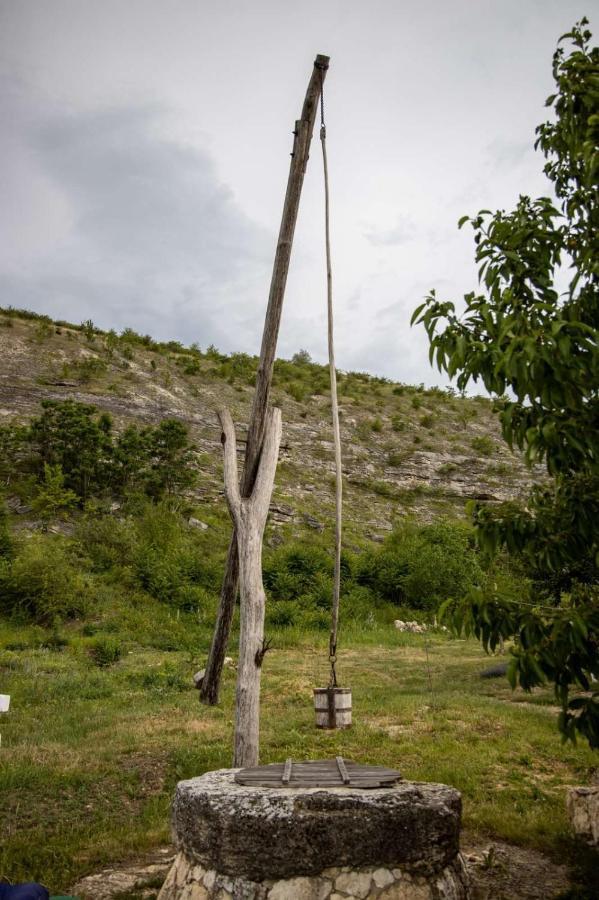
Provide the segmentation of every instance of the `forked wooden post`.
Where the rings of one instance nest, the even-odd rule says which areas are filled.
[[[261,453],[281,315],[295,227],[321,89],[329,64],[329,56],[317,55],[306,94],[300,119],[295,122],[293,149],[280,229],[272,275],[253,404],[250,416],[241,493],[244,498],[251,494]],[[239,574],[236,529],[234,529],[229,548],[218,613],[211,647],[200,692],[202,702],[212,705],[217,703],[222,672],[230,631],[237,591]]]
[[[263,446],[252,492],[249,497],[242,497],[239,486],[235,432],[230,413],[225,408],[219,411],[224,451],[224,477],[226,498],[236,530],[239,557],[240,605],[240,634],[236,705],[233,767],[257,766],[259,753],[259,717],[261,666],[265,651],[264,634],[265,594],[262,579],[262,543],[274,481],[282,429],[280,409],[272,408],[267,413]]]

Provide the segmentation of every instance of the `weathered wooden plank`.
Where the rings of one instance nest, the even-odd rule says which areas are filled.
[[[250,786],[273,788],[284,786],[293,787],[326,787],[330,788],[346,786],[367,789],[391,786],[401,779],[401,772],[385,767],[364,765],[344,760],[342,756],[332,760],[323,760],[292,762],[289,758],[285,764],[278,763],[244,769],[236,775],[236,782]]]
[[[282,778],[282,783],[285,785],[289,784],[291,776],[292,770],[292,759],[288,758],[286,761]]]
[[[344,784],[348,784],[350,782],[350,778],[342,756],[336,756],[336,763],[342,780]]]

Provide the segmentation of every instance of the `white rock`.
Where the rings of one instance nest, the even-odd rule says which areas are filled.
[[[335,886],[336,890],[345,892],[354,896],[360,900],[367,898],[369,894],[372,877],[370,873],[353,872],[339,874],[335,882]]]
[[[188,520],[188,524],[192,527],[197,528],[201,530],[207,530],[209,525],[191,516]]]
[[[311,900],[324,900],[329,896],[331,888],[331,883],[320,878],[298,877],[290,879],[286,879],[278,881],[272,886],[268,894],[268,900]]]
[[[391,872],[388,869],[380,868],[373,873],[373,879],[375,884],[378,888],[382,888],[388,886],[394,882],[394,878]]]
[[[208,890],[211,890],[215,882],[216,878],[216,872],[213,870],[208,870],[204,876],[203,882],[205,886]]]
[[[184,888],[182,892],[178,895],[177,900],[208,900],[209,894],[205,887],[197,882],[192,883],[188,883]]]
[[[382,890],[378,897],[382,900],[432,900],[432,892],[428,886],[418,886],[413,884],[409,884],[405,883],[396,883]]]

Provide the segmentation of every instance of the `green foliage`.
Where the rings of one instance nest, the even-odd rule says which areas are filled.
[[[12,550],[12,542],[10,533],[7,510],[2,496],[0,494],[0,560],[4,558],[10,557]]]
[[[118,662],[122,655],[122,648],[119,642],[115,638],[104,636],[96,638],[88,644],[88,650],[89,654],[95,665],[101,668],[105,668]]]
[[[11,425],[0,425],[0,484],[8,486],[15,475],[23,466],[26,455],[28,431],[25,427]]]
[[[593,747],[599,747],[599,693],[590,691],[592,680],[599,676],[599,539],[596,525],[599,513],[599,267],[598,263],[599,109],[599,48],[591,46],[585,18],[561,39],[552,61],[556,90],[545,103],[555,111],[553,120],[538,126],[536,144],[546,158],[544,169],[557,199],[521,197],[513,213],[482,211],[472,219],[465,215],[458,225],[470,221],[475,232],[476,255],[483,292],[466,294],[466,313],[458,318],[453,302],[439,303],[433,291],[412,317],[425,326],[430,342],[430,358],[464,390],[471,380],[479,380],[495,396],[504,439],[524,451],[528,462],[545,460],[553,485],[533,491],[525,507],[513,503],[472,509],[480,543],[490,554],[503,546],[529,569],[534,583],[533,603],[517,602],[494,591],[484,594],[475,592],[467,602],[452,606],[447,612],[454,626],[476,633],[486,647],[493,648],[501,637],[516,636],[510,672],[511,682],[527,689],[551,680],[562,708],[558,726],[566,739],[582,733]],[[560,295],[555,285],[569,266],[567,290]],[[571,41],[569,53],[560,44]]]
[[[56,618],[73,617],[83,613],[86,607],[87,584],[67,546],[58,538],[40,535],[31,537],[20,547],[12,560],[0,559],[0,610],[7,615],[15,614],[42,624],[51,624]]]
[[[217,551],[208,552],[205,538],[185,525],[180,515],[162,504],[154,507],[147,505],[136,523],[136,532],[132,558],[133,569],[141,587],[154,597],[164,602],[182,609],[205,611],[213,606],[213,596],[219,588],[222,571],[222,554]]]
[[[301,349],[293,355],[292,359],[292,363],[296,365],[303,365],[310,364],[312,361],[311,357],[308,351],[304,349]]]
[[[96,329],[92,320],[88,319],[81,324],[81,329],[85,336],[88,341],[93,342],[95,338],[96,333]]]
[[[479,454],[486,457],[490,457],[494,455],[495,451],[495,445],[492,439],[487,435],[477,435],[471,439],[470,443],[472,448]]]
[[[107,515],[86,515],[78,525],[76,532],[76,536],[91,563],[93,571],[100,572],[119,571],[125,567],[130,566],[133,560],[136,547],[136,530],[132,518],[122,519]]]
[[[377,594],[392,603],[416,609],[433,610],[441,602],[449,598],[462,598],[474,587],[483,583],[485,577],[473,545],[472,529],[462,524],[445,522],[421,526],[406,525],[396,529],[386,540],[381,548],[366,553],[358,560],[357,583],[369,586]]]
[[[187,490],[194,482],[196,477],[192,465],[193,449],[189,441],[187,427],[176,419],[165,419],[159,425],[141,428],[130,426],[117,436],[113,436],[111,418],[105,414],[98,414],[94,406],[68,401],[42,401],[43,414],[33,420],[29,431],[0,428],[0,445],[5,445],[12,467],[18,466],[23,447],[27,442],[38,458],[37,470],[40,483],[37,504],[50,512],[47,480],[51,471],[56,478],[57,466],[64,478],[64,489],[74,492],[83,504],[92,496],[107,492],[120,497],[138,489],[156,500]]]
[[[82,384],[87,384],[106,373],[108,367],[106,361],[94,356],[90,356],[83,359],[72,362],[64,366],[64,377],[71,376],[75,378]]]
[[[51,465],[45,462],[43,480],[39,483],[36,494],[31,504],[33,512],[40,517],[42,528],[45,532],[50,522],[62,514],[76,506],[78,500],[77,493],[64,487],[64,473],[59,465]]]
[[[150,459],[150,470],[147,488],[148,495],[159,498],[165,494],[170,495],[187,489],[194,483],[195,474],[191,468],[192,450],[188,438],[187,427],[177,420],[165,419],[155,428],[145,432]]]
[[[42,415],[32,421],[29,433],[30,443],[39,456],[39,475],[43,476],[45,465],[60,466],[64,476],[65,487],[74,491],[84,502],[93,491],[104,487],[107,460],[110,454],[110,435],[112,424],[109,416],[105,414],[97,415],[95,407],[69,400],[60,401],[44,400],[42,404]]]

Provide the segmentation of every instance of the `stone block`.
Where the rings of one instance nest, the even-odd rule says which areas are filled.
[[[391,787],[363,791],[356,788],[287,788],[269,789],[238,785],[234,780],[235,770],[220,770],[178,784],[173,811],[174,829],[178,846],[191,861],[221,873],[257,881],[319,874],[326,868],[349,866],[356,868],[393,866],[427,876],[437,875],[456,858],[459,847],[461,800],[458,791],[444,785],[401,782]]]
[[[394,877],[392,873],[388,869],[380,868],[373,873],[373,880],[376,887],[381,888],[385,887],[393,883]]]
[[[279,881],[272,886],[267,895],[268,900],[301,900],[325,900],[330,895],[332,883],[319,878],[298,877]]]
[[[585,787],[577,787],[569,789],[567,797],[567,810],[574,832],[584,841],[591,846],[599,847],[599,785]]]
[[[335,889],[352,895],[360,900],[364,900],[369,896],[372,877],[370,872],[365,873],[359,872],[348,872],[338,876],[335,882]]]

